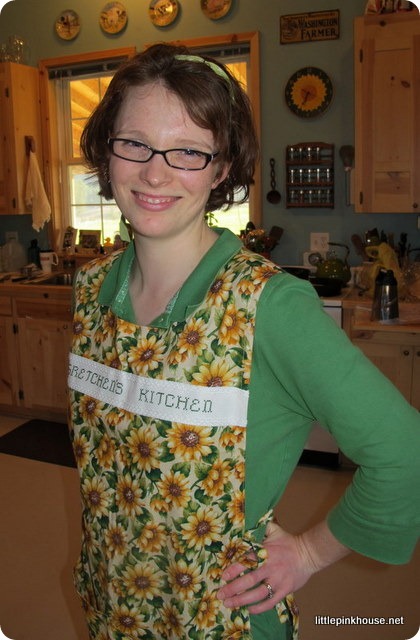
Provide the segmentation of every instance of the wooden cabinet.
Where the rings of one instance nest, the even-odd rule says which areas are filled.
[[[25,135],[33,138],[38,161],[42,168],[42,154],[39,85],[39,74],[37,68],[11,62],[0,63],[0,214],[28,213],[28,209],[25,204],[25,189],[28,161],[25,144]]]
[[[320,142],[306,142],[293,145],[287,145],[286,150],[286,208],[300,207],[311,208],[317,207],[328,208],[334,208],[334,145]]]
[[[27,409],[62,413],[66,411],[67,383],[67,370],[71,333],[71,325],[70,294],[64,297],[46,291],[44,286],[43,291],[35,292],[31,297],[23,295],[17,296],[14,301],[14,310],[17,323],[23,406]]]
[[[408,327],[386,326],[382,330],[376,325],[373,329],[369,319],[370,313],[365,310],[361,311],[357,309],[344,309],[343,327],[352,341],[391,381],[400,391],[409,402],[420,411],[420,324],[417,329],[411,331]]]
[[[18,404],[19,398],[18,367],[16,353],[16,339],[12,314],[12,300],[10,296],[0,296],[0,404],[6,407],[10,407]]]
[[[356,212],[383,212],[420,213],[420,15],[412,12],[359,17],[355,19],[355,152],[354,197]]]
[[[65,419],[67,411],[67,371],[72,329],[71,298],[71,287],[63,286],[29,285],[0,285],[0,410],[21,415],[54,419]]]
[[[352,340],[365,354],[393,383],[413,406],[420,410],[420,335],[394,334],[369,332],[360,332],[360,335]]]

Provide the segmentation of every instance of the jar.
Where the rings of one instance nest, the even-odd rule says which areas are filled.
[[[23,245],[14,238],[10,238],[6,243],[3,248],[3,262],[5,271],[10,272],[15,272],[20,271],[21,268],[27,264],[27,258],[26,251]]]

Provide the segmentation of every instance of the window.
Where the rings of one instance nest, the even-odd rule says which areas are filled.
[[[136,51],[131,48],[126,50],[120,50],[89,54],[85,60],[82,56],[67,56],[63,58],[45,60],[40,62],[41,76],[49,81],[43,84],[45,114],[44,121],[51,123],[45,139],[49,142],[46,154],[50,177],[51,194],[54,210],[61,212],[59,216],[55,215],[53,223],[55,236],[60,236],[68,225],[80,230],[100,230],[102,242],[119,232],[120,212],[114,201],[107,201],[98,195],[99,188],[96,179],[88,174],[81,160],[79,146],[80,136],[87,118],[103,96],[115,70],[122,60]],[[207,53],[223,61],[248,90],[254,89],[250,96],[254,106],[258,131],[259,109],[259,87],[251,77],[252,59],[258,74],[259,55],[257,33],[240,36],[203,39],[184,42],[200,54]],[[234,206],[227,211],[214,211],[210,218],[210,223],[228,227],[236,233],[245,228],[249,219],[258,220],[256,203],[259,195],[260,177],[257,173],[249,202]]]
[[[41,83],[41,106],[42,116],[46,183],[53,211],[50,240],[53,247],[60,247],[67,226],[72,226],[79,230],[100,230],[102,242],[108,236],[112,238],[118,227],[120,215],[115,203],[111,203],[98,196],[99,189],[92,176],[88,175],[80,157],[79,144],[80,134],[88,117],[103,95],[116,68],[129,57],[135,54],[135,47],[128,47],[113,50],[66,56],[41,60],[39,64]]]
[[[236,204],[230,207],[227,211],[223,210],[219,210],[212,212],[209,222],[221,227],[226,227],[238,235],[244,230],[250,218],[249,201],[241,204]],[[249,57],[248,52],[237,54],[228,53],[222,56],[216,52],[211,52],[211,55],[225,64],[237,80],[240,82],[247,91],[248,83],[248,77]]]
[[[108,238],[112,240],[119,231],[119,227],[121,214],[115,202],[106,200],[99,195],[99,187],[97,179],[88,173],[80,156],[80,137],[86,122],[90,114],[101,100],[109,84],[113,74],[106,71],[91,75],[59,77],[55,82],[58,108],[58,118],[59,144],[61,163],[62,197],[65,226],[69,225],[79,230],[100,230],[102,243]]]

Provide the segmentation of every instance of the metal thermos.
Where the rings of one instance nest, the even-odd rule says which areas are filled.
[[[392,270],[381,269],[376,278],[375,283],[374,299],[372,307],[371,320],[378,321],[382,323],[395,323],[399,317],[398,298],[398,290],[397,281]]]

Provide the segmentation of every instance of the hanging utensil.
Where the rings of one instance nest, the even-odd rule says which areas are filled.
[[[355,151],[353,146],[349,145],[344,145],[339,149],[339,153],[344,166],[345,176],[345,182],[346,204],[348,207],[351,203],[350,182],[350,174],[353,168],[354,156]]]
[[[281,199],[281,195],[276,188],[275,167],[275,162],[274,158],[270,158],[270,168],[271,190],[267,194],[267,200],[272,204],[278,204]]]

